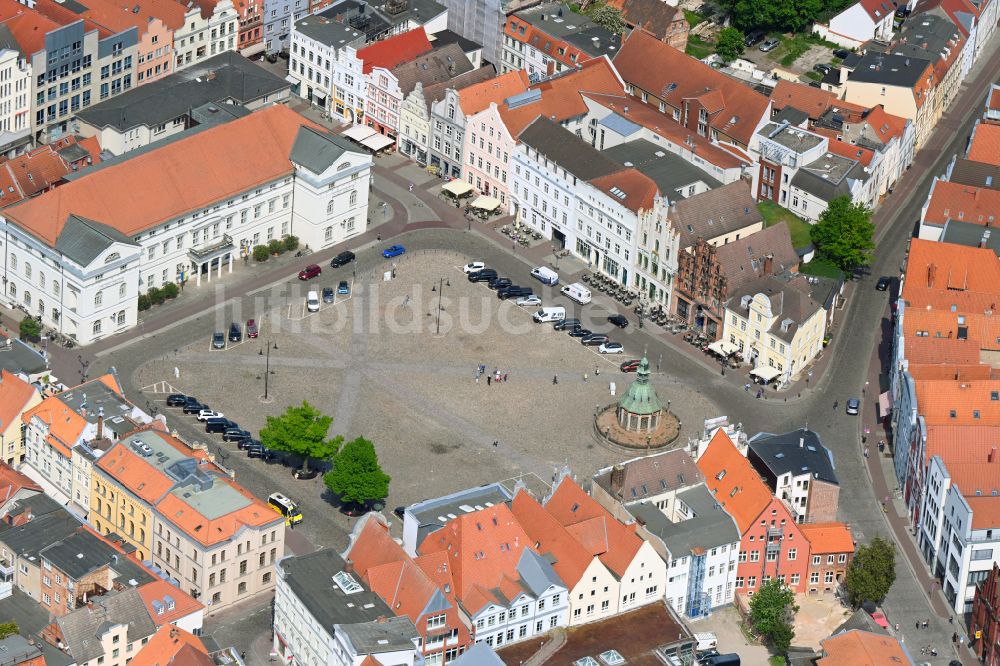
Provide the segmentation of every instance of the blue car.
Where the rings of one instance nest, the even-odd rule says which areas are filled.
[[[383,250],[383,257],[387,258],[391,258],[399,256],[405,253],[405,248],[401,245],[394,245]]]
[[[349,285],[347,281],[340,281],[337,290],[337,294],[342,295],[350,295],[350,289]]]

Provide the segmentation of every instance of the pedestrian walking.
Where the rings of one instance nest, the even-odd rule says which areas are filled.
[[[507,382],[508,374],[506,373],[504,373],[503,378],[503,382],[505,383]]]
[[[587,382],[588,378],[588,375],[585,371],[583,378],[584,382]]]
[[[922,623],[922,627],[923,629],[927,629],[930,621],[925,619]]]
[[[409,192],[412,192],[414,187],[412,183],[410,183],[409,186]]]
[[[898,622],[894,624],[894,629],[897,633],[899,630],[899,628],[900,626]]]
[[[554,385],[558,384],[558,379],[557,375],[554,375],[552,383]]]
[[[595,376],[599,376],[600,372],[600,371],[599,367],[595,367]]]
[[[746,383],[744,387],[745,391],[745,392],[749,392],[751,387],[750,383]]]
[[[246,659],[246,651],[244,650],[242,651],[241,652],[241,658],[245,663]]]
[[[952,640],[953,644],[958,642],[958,635],[956,631],[954,634],[953,632]]]
[[[475,378],[475,381],[478,385],[480,377],[478,374]]]
[[[835,401],[833,404],[833,409],[835,410],[838,408],[839,402],[840,401]]]
[[[492,377],[493,376],[488,375],[487,378],[487,385],[489,386],[491,385]]]
[[[495,449],[498,448],[498,440],[494,440],[493,444],[493,448]]]
[[[916,621],[915,624],[915,629],[920,629],[921,625],[920,621]]]
[[[869,456],[869,449],[870,448],[866,447],[864,449],[864,457],[867,459]]]
[[[381,233],[377,234],[377,241],[380,242],[381,240]]]
[[[964,645],[965,637],[963,636],[959,636],[959,648],[963,647]]]

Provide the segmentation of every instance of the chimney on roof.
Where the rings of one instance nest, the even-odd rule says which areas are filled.
[[[96,439],[101,440],[103,437],[104,413],[103,407],[99,407],[98,414]]]
[[[388,618],[384,615],[379,615],[376,621],[378,624],[382,624],[386,623]]]
[[[762,271],[764,276],[772,274],[773,270],[773,254],[769,253],[763,257],[763,267]]]
[[[927,270],[927,287],[933,288],[935,279],[936,271],[936,267],[933,263],[928,265]]]
[[[622,490],[625,477],[625,467],[619,464],[612,467],[610,481],[612,493],[620,496]]]
[[[174,640],[177,636],[177,632],[176,627],[172,626],[170,632],[170,639]]]
[[[345,560],[344,568],[343,569],[344,573],[350,574],[354,572],[353,564],[351,560]]]

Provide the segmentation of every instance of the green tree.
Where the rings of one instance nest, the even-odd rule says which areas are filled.
[[[871,221],[871,211],[863,205],[853,203],[849,197],[845,195],[832,200],[810,232],[811,239],[819,254],[847,273],[851,273],[858,268],[868,265],[872,259],[872,251],[875,246],[873,238],[875,228]]]
[[[773,579],[760,588],[750,601],[750,621],[755,630],[767,638],[776,649],[783,651],[789,647],[794,637],[794,630],[792,626],[792,620],[799,607],[794,604],[794,592],[777,579]]]
[[[172,299],[177,297],[179,293],[179,288],[177,284],[172,282],[168,282],[162,287],[163,294],[166,299]]]
[[[151,287],[147,293],[149,298],[152,304],[158,305],[163,303],[166,297],[165,296],[164,291],[157,287]]]
[[[144,311],[149,309],[152,304],[147,294],[140,294],[138,297],[137,309],[140,311]]]
[[[289,235],[284,237],[283,242],[285,251],[294,251],[298,249],[299,245],[299,238],[293,235]]]
[[[273,239],[267,243],[267,247],[268,251],[272,254],[281,254],[285,249],[284,244],[281,240],[277,239]]]
[[[302,456],[302,470],[307,472],[310,459],[326,460],[332,458],[337,452],[343,440],[340,436],[327,440],[327,432],[332,421],[332,417],[324,415],[305,401],[299,406],[289,406],[281,417],[267,416],[265,427],[259,433],[262,444],[267,448]]]
[[[756,29],[769,30],[777,30],[783,32],[799,32],[810,26],[820,15],[826,9],[821,0],[722,0],[722,5],[727,11],[733,25],[745,31]]]
[[[856,607],[865,601],[879,602],[884,599],[895,579],[895,545],[887,539],[876,537],[870,544],[859,546],[846,573],[845,584],[851,604]]]
[[[253,250],[253,259],[258,263],[262,263],[266,261],[269,257],[269,253],[267,247],[263,245],[256,245]]]
[[[719,32],[716,42],[716,53],[727,63],[735,60],[744,53],[745,47],[745,36],[740,30],[734,27],[726,27]]]
[[[374,501],[386,499],[388,492],[388,487],[391,477],[383,472],[379,464],[377,454],[372,442],[360,437],[347,443],[335,458],[332,470],[323,476],[324,482],[328,489],[339,497],[342,502],[366,505]]]
[[[595,9],[589,14],[589,18],[596,24],[601,27],[616,35],[620,35],[628,28],[620,10],[614,7],[607,5],[601,5]]]
[[[12,621],[10,622],[0,623],[0,640],[2,640],[19,633],[19,628],[16,622]]]
[[[33,317],[29,316],[25,316],[19,323],[19,330],[20,338],[24,340],[38,341],[40,339],[42,330],[41,324]]]

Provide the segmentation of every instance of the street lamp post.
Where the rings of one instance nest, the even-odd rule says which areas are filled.
[[[269,367],[270,341],[268,341],[266,356],[265,376],[264,377],[265,387],[264,398],[265,402],[268,398],[269,374],[270,374]]]
[[[439,286],[438,290],[439,296],[439,302],[437,311],[436,334],[440,334],[440,317],[442,306],[443,289],[444,283],[444,278],[442,277],[439,281]]]

